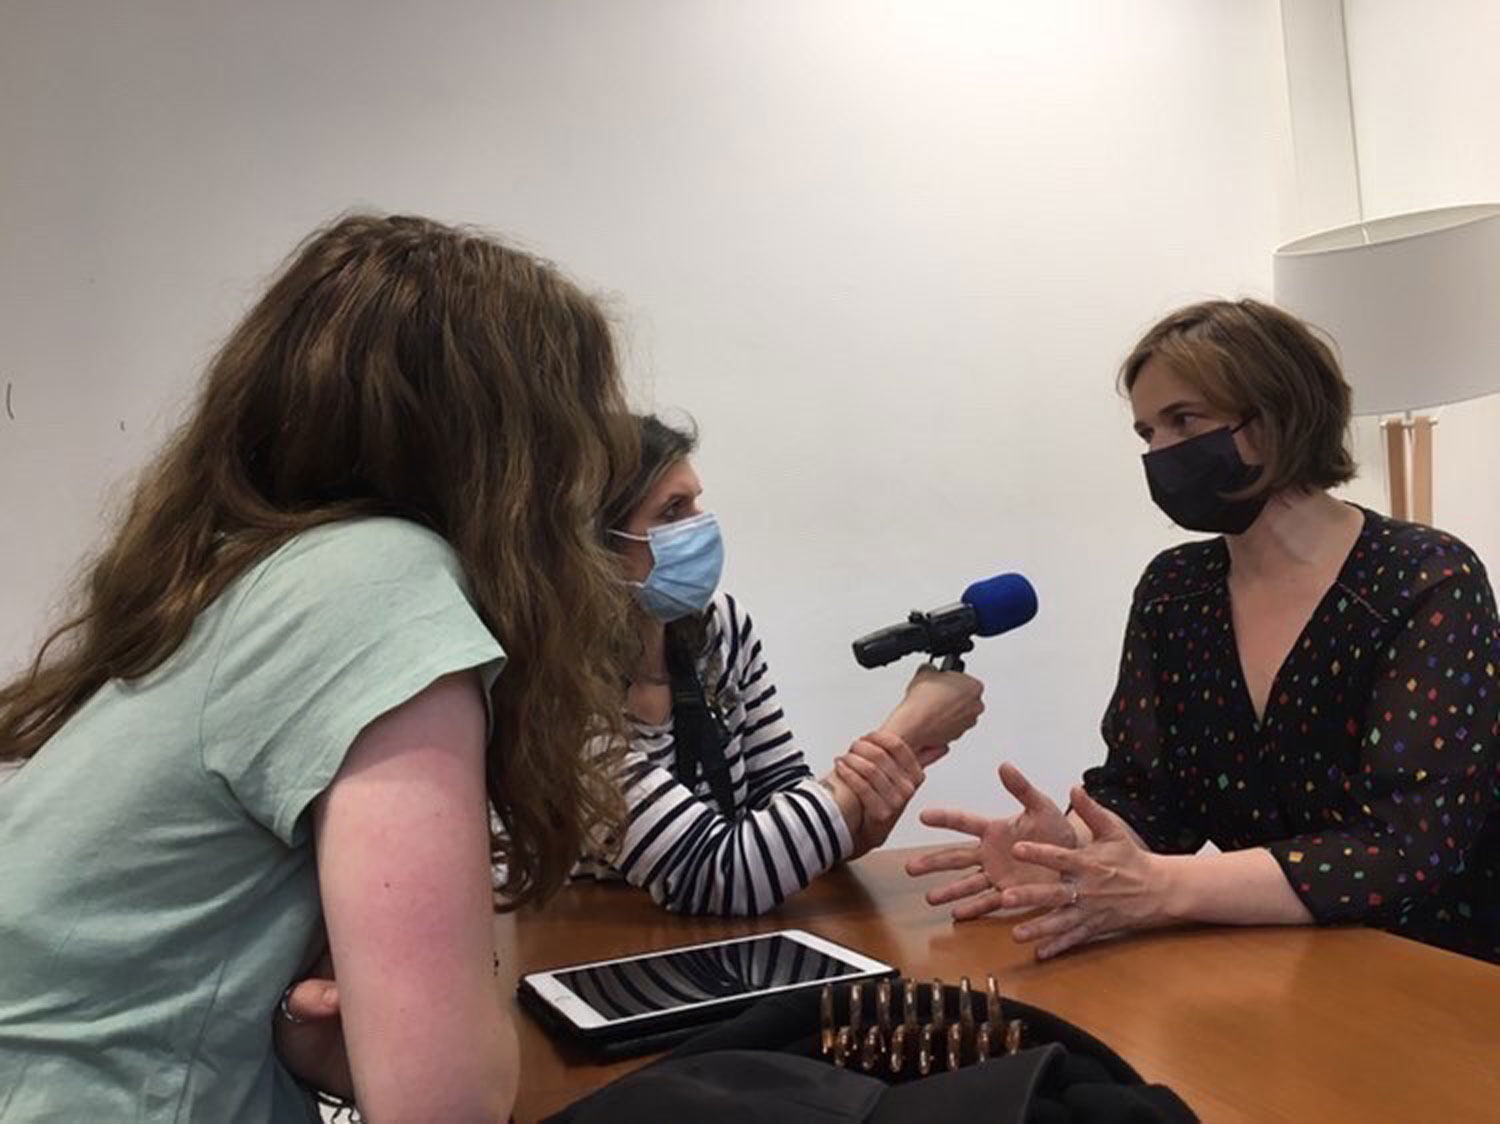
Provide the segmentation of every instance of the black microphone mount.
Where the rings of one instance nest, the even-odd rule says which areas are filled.
[[[916,651],[924,651],[939,661],[939,670],[964,670],[963,656],[974,648],[972,636],[977,629],[977,619],[974,608],[962,602],[953,605],[931,611],[912,610],[904,623],[877,630],[855,641],[853,647],[857,662],[868,669],[883,666]]]

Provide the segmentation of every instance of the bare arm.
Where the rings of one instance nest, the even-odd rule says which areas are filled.
[[[1312,924],[1313,917],[1291,887],[1280,866],[1268,850],[1258,847],[1226,853],[1156,856],[1167,880],[1165,911],[1173,921],[1218,924]],[[1079,813],[1070,809],[1067,816],[1081,848],[1093,842],[1094,834]],[[1128,822],[1121,819],[1118,825],[1137,848],[1149,850]]]
[[[1057,882],[1039,882],[1007,888],[999,896],[1005,908],[1041,908],[1049,911],[1018,924],[1012,931],[1016,941],[1037,942],[1037,957],[1046,959],[1099,936],[1190,921],[1224,924],[1308,924],[1313,918],[1294,893],[1274,857],[1262,848],[1215,855],[1161,855],[1143,848],[1119,815],[1101,806],[1080,786],[1072,790],[1072,806],[1091,833],[1091,842],[1075,847],[1021,840],[1011,845],[1015,859],[1047,867],[1061,876]]]
[[[514,1029],[497,998],[493,976],[493,920],[483,768],[485,713],[477,676],[465,673],[445,677],[364,729],[330,787],[314,807],[320,884],[357,1098],[363,1117],[375,1124],[393,1120],[500,1121],[508,1117],[516,1092],[518,1059]]]
[[[1257,847],[1233,852],[1186,855],[1155,855],[1166,881],[1165,912],[1174,921],[1218,924],[1310,924],[1315,920],[1289,884],[1279,864],[1266,848]],[[1095,835],[1077,811],[1069,808],[1068,820],[1076,835],[1078,848],[1092,844]],[[1120,818],[1119,827],[1138,849],[1149,850],[1128,822]]]
[[[1167,874],[1166,912],[1173,920],[1235,925],[1280,924],[1311,925],[1315,919],[1292,888],[1276,860],[1267,849],[1257,847],[1233,852],[1184,856],[1157,856]]]

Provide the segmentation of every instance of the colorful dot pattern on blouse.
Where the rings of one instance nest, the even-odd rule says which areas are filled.
[[[1273,680],[1264,715],[1257,721],[1243,678],[1230,610],[1228,550],[1223,539],[1187,544],[1156,557],[1138,585],[1129,620],[1118,684],[1103,723],[1108,761],[1084,775],[1089,792],[1123,816],[1156,852],[1192,853],[1209,840],[1225,851],[1265,846],[1273,855],[1317,922],[1357,922],[1500,963],[1500,635],[1493,592],[1481,562],[1462,542],[1440,532],[1366,512],[1361,536]]]

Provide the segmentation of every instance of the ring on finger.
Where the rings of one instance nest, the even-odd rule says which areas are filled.
[[[1064,885],[1068,886],[1069,894],[1069,899],[1066,904],[1069,907],[1075,907],[1079,904],[1080,896],[1080,888],[1078,882],[1074,879],[1064,879]]]
[[[288,1022],[297,1025],[302,1025],[309,1021],[294,1014],[291,1010],[289,1004],[290,996],[295,984],[286,988],[282,994],[278,1006],[279,1015]]]

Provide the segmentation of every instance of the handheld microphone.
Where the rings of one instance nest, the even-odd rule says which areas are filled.
[[[905,622],[877,630],[853,642],[854,659],[865,669],[883,666],[913,652],[924,651],[942,659],[942,670],[963,670],[962,655],[973,648],[972,636],[991,637],[1026,624],[1036,615],[1038,604],[1036,592],[1028,580],[1019,574],[1010,573],[973,583],[964,591],[959,602],[928,612],[912,611]]]

